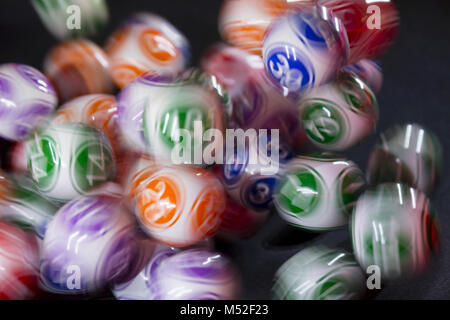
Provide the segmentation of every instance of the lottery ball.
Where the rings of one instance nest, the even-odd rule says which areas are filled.
[[[363,59],[356,63],[345,67],[344,68],[345,71],[354,73],[366,83],[372,90],[376,95],[381,89],[383,80],[383,76],[382,71],[380,65],[376,61],[368,59]]]
[[[251,210],[260,211],[265,211],[271,208],[275,188],[278,184],[281,174],[288,159],[292,157],[290,149],[283,144],[280,140],[276,141],[271,136],[259,135],[249,139],[248,144],[235,146],[234,151],[227,146],[224,165],[222,165],[221,180],[226,190],[232,199],[238,204]]]
[[[57,104],[57,97],[54,88],[46,77],[37,70],[27,65],[10,63],[0,65],[0,137],[10,140],[20,140],[26,138],[32,129],[40,125],[42,119],[52,113]]]
[[[70,202],[61,208],[49,225],[43,241],[40,265],[41,274],[40,279],[43,286],[47,291],[56,293],[75,294],[93,292],[121,279],[131,272],[138,252],[140,252],[137,239],[134,232],[135,224],[133,216],[121,204],[120,198],[102,195],[95,196],[82,196]]]
[[[370,88],[359,78],[355,74],[349,73],[341,73],[339,77],[335,82],[315,88],[301,97],[299,103],[300,116],[307,136],[313,144],[325,150],[340,151],[345,150],[360,142],[375,131],[376,126],[378,119],[378,105],[376,97]]]
[[[437,223],[433,209],[427,197],[419,191],[405,185],[391,183],[379,185],[373,189],[365,192],[358,200],[353,214],[351,227],[353,248],[358,261],[364,269],[372,265],[379,266],[381,274],[381,281],[414,275],[422,271],[431,262],[432,254],[438,248],[438,234]]]
[[[262,58],[248,53],[240,49],[223,45],[212,47],[202,60],[202,67],[206,72],[214,77],[228,92],[232,105],[228,128],[256,129],[275,129],[279,130],[281,139],[294,149],[298,149],[305,144],[306,138],[296,111],[296,100],[292,97],[287,95],[267,76]]]
[[[295,93],[321,85],[328,82],[334,78],[338,70],[346,64],[347,43],[343,28],[339,20],[328,13],[314,9],[288,15],[273,22],[263,42],[263,59],[268,74],[287,91]]]
[[[65,123],[49,127],[41,133],[37,132],[27,141],[26,150],[29,171],[40,192],[53,200],[62,201],[68,201],[102,183],[114,178],[115,172],[114,158],[110,144],[101,132],[89,126],[79,123]]]
[[[220,94],[220,90],[211,87],[207,75],[199,74],[199,79],[195,78],[160,84],[158,90],[153,92],[145,105],[142,124],[147,147],[148,153],[158,160],[169,161],[174,164],[194,164],[204,166],[214,164],[219,156],[214,151],[223,149],[224,116],[225,102]]]
[[[153,292],[154,287],[152,284],[155,278],[157,269],[161,266],[161,264],[165,259],[174,255],[181,250],[175,248],[158,244],[154,249],[153,253],[145,266],[136,277],[129,281],[124,283],[115,285],[112,291],[117,300],[152,300],[156,293],[157,292]]]
[[[359,196],[364,191],[365,183],[363,172],[353,162],[328,154],[313,154],[308,156],[299,156],[289,162],[277,189],[274,200],[277,211],[284,220],[293,226],[311,231],[324,231],[345,225]]]
[[[13,177],[15,178],[7,177],[4,173],[0,172],[0,178],[3,182],[0,182],[0,219],[19,225],[22,228],[34,232],[38,239],[42,240],[48,224],[58,210],[58,205],[48,199],[38,192],[35,187],[29,179],[23,176]]]
[[[108,20],[108,9],[105,0],[66,0],[62,1],[40,0],[33,0],[32,3],[42,22],[51,34],[60,40],[71,38],[86,36],[94,36],[105,26]]]
[[[39,250],[35,238],[31,235],[20,229],[10,224],[0,221],[0,300],[17,300],[32,299],[36,294],[38,290],[37,282],[39,275]]]
[[[438,140],[434,134],[422,126],[415,124],[408,124],[404,125],[397,125],[389,129],[381,135],[377,143],[374,147],[369,158],[368,173],[368,180],[373,185],[388,182],[396,182],[403,183],[418,189],[427,194],[431,194],[437,185],[442,174],[443,162],[442,149]]]
[[[155,271],[153,280],[150,284],[153,295],[153,300],[228,300],[237,299],[239,292],[239,280],[236,272],[230,261],[220,253],[207,249],[198,248],[183,251],[162,260],[160,265]]]
[[[132,23],[126,24],[113,34],[107,43],[105,49],[111,61],[111,73],[115,83],[118,87],[123,88],[130,82],[137,77],[147,72],[176,74],[185,68],[189,59],[189,50],[187,41],[180,31],[163,18],[152,15],[143,23]]]
[[[219,30],[223,39],[232,45],[245,50],[253,54],[262,55],[262,46],[264,37],[269,26],[273,20],[284,14],[295,5],[292,1],[284,0],[226,0],[223,3],[219,17]],[[297,7],[300,3],[303,5],[312,5],[312,1],[307,0],[305,1],[297,1]]]
[[[44,72],[55,87],[61,101],[64,102],[83,95],[98,93],[111,93],[114,88],[109,72],[110,65],[109,60],[104,51],[91,41],[80,39],[63,42],[53,47],[46,57],[44,64]]]
[[[312,246],[301,251],[292,257],[281,266],[277,272],[274,281],[273,292],[275,299],[282,300],[355,300],[363,297],[366,290],[366,281],[363,272],[351,254],[341,250],[332,249],[322,246]]]
[[[391,46],[395,39],[399,26],[400,19],[396,8],[392,0],[376,0],[372,1],[362,0],[318,0],[317,4],[319,8],[327,8],[343,22],[348,39],[350,48],[349,59],[350,64],[355,63],[364,58],[377,58]]]
[[[184,247],[194,245],[211,236],[216,232],[220,225],[225,207],[225,197],[223,189],[218,179],[206,170],[194,167],[181,166],[151,165],[139,171],[134,177],[127,193],[133,205],[135,213],[144,231],[159,241],[169,246]]]
[[[20,140],[13,144],[9,151],[8,156],[8,169],[17,174],[24,173],[27,171],[27,164],[25,150],[25,140]]]

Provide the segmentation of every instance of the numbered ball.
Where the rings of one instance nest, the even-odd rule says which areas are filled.
[[[331,249],[321,246],[312,246],[301,251],[284,263],[277,272],[274,281],[273,291],[275,299],[284,300],[351,300],[360,299],[364,296],[366,289],[366,282],[365,277],[358,264],[350,254],[344,251]]]
[[[225,207],[225,195],[222,187],[218,179],[207,171],[199,168],[183,166],[174,166],[152,165],[141,170],[135,175],[128,189],[128,194],[133,204],[135,213],[144,231],[159,241],[170,246],[182,247],[194,245],[211,236],[216,232],[220,225]]]
[[[318,10],[314,7],[309,10],[291,14],[274,21],[264,40],[263,49],[263,56],[265,67],[270,76],[286,90],[295,93],[321,85],[333,79],[340,68],[346,64],[347,44],[343,28],[339,20],[327,12]]]
[[[359,78],[355,74],[349,73],[341,73],[338,79],[334,82],[314,89],[302,96],[299,102],[300,117],[307,136],[312,143],[321,148],[327,150],[340,151],[345,150],[355,145],[363,140],[368,136],[375,131],[376,126],[378,119],[378,104],[375,96],[371,89]]]
[[[30,131],[40,125],[43,118],[51,114],[57,105],[57,97],[54,89],[47,78],[37,70],[27,65],[10,63],[0,65],[0,137],[10,140],[20,140],[26,138]]]
[[[27,142],[26,150],[28,162],[28,167],[34,181],[41,192],[50,198],[60,201],[68,201],[102,183],[115,177],[115,167],[113,154],[110,144],[101,132],[89,126],[79,123],[64,123],[59,125],[51,126],[41,133],[35,133]]]
[[[353,162],[328,154],[315,154],[308,156],[300,156],[290,161],[286,168],[275,195],[275,205],[281,217],[290,224],[296,227],[312,231],[324,231],[345,225],[359,196],[363,192],[365,185],[363,173]]]
[[[112,291],[117,300],[152,300],[155,294],[153,285],[152,284],[155,279],[156,274],[162,263],[166,259],[176,254],[180,250],[175,248],[157,244],[153,253],[145,266],[136,277],[129,281],[121,284],[115,285]]]
[[[368,173],[369,182],[374,185],[386,182],[396,182],[403,183],[418,189],[427,194],[431,194],[437,185],[442,174],[443,160],[441,145],[435,135],[423,127],[417,124],[407,124],[394,126],[381,135],[378,142],[373,149],[369,158]]]
[[[61,43],[54,47],[52,49],[46,57],[44,64],[44,72],[49,78],[55,87],[59,97],[62,102],[87,94],[102,93],[111,93],[114,88],[109,73],[109,59],[100,47],[88,40],[79,39]]]
[[[37,280],[39,276],[39,250],[35,238],[17,227],[0,221],[0,300],[15,300],[32,299],[38,291]]]
[[[70,0],[62,1],[40,0],[33,0],[32,4],[40,17],[42,22],[51,34],[60,40],[83,36],[94,36],[105,26],[108,20],[108,9],[105,0]]]
[[[362,0],[317,0],[318,7],[327,8],[341,20],[345,28],[350,47],[349,63],[355,63],[364,58],[377,58],[391,46],[395,39],[399,26],[399,15],[393,2],[389,0],[376,0],[372,1]]]
[[[176,254],[164,259],[156,270],[154,275],[153,280],[150,284],[154,300],[226,300],[237,299],[239,292],[239,280],[236,272],[231,262],[220,253],[206,249],[190,249]]]
[[[224,164],[222,165],[221,180],[231,198],[237,203],[251,210],[260,211],[266,211],[272,206],[273,195],[280,178],[283,169],[288,159],[292,157],[290,149],[283,144],[280,140],[270,136],[259,135],[249,139],[248,144],[235,146],[234,152],[226,151]]]
[[[382,71],[380,65],[376,61],[368,59],[363,59],[356,63],[345,67],[344,68],[345,71],[354,73],[366,83],[372,90],[376,95],[381,89],[383,80],[383,76]]]
[[[189,46],[187,41],[183,34],[167,21],[159,16],[153,15],[147,15],[146,18],[137,18],[128,20],[134,22],[126,24],[112,35],[108,42],[105,49],[111,61],[111,73],[115,83],[118,87],[123,88],[134,79],[147,72],[176,74],[185,68],[189,59]]]
[[[373,189],[368,191],[361,196],[356,205],[352,218],[352,228],[353,249],[360,264],[364,269],[374,264],[380,268],[382,281],[416,274],[423,270],[431,262],[432,254],[438,247],[438,234],[437,223],[434,212],[429,201],[425,195],[419,191],[401,184],[382,184]]]
[[[40,266],[41,274],[40,279],[45,289],[51,292],[69,294],[75,294],[93,292],[125,277],[133,271],[140,252],[136,236],[134,232],[135,224],[133,216],[122,206],[119,198],[101,195],[81,197],[70,202],[60,209],[55,217],[49,225],[43,242]]]

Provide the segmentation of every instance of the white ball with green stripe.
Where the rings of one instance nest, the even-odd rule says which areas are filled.
[[[111,145],[101,132],[94,128],[80,123],[64,123],[59,125],[51,126],[42,132],[31,135],[26,144],[26,154],[28,166],[31,176],[40,192],[53,200],[62,201],[69,201],[99,185],[115,177],[115,167]]]
[[[324,231],[346,225],[355,203],[359,196],[364,190],[365,182],[363,173],[354,162],[326,153],[320,153],[307,156],[299,156],[289,162],[278,187],[275,197],[275,205],[281,217],[290,224],[296,227],[312,231]]]
[[[314,246],[305,249],[296,254],[283,264],[277,272],[275,277],[273,289],[274,298],[281,300],[353,300],[363,298],[366,288],[366,281],[363,272],[356,261],[354,260],[353,256],[344,251],[331,249],[321,246]]]
[[[352,236],[354,252],[361,266],[365,268],[373,264],[380,268],[382,279],[387,280],[415,274],[421,271],[430,263],[432,256],[438,245],[438,234],[437,223],[430,202],[422,192],[404,185],[391,183],[379,185],[375,188],[364,193],[357,202],[352,219]]]
[[[109,17],[107,5],[105,0],[33,0],[32,4],[40,17],[42,22],[51,34],[60,40],[77,37],[86,37],[96,35],[106,24]]]

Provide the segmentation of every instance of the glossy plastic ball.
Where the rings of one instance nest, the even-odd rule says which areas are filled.
[[[47,78],[39,71],[29,66],[21,64],[9,63],[0,65],[0,137],[10,140],[18,140],[25,139],[32,130],[40,125],[43,119],[52,113],[56,106],[58,100],[54,88]]]
[[[348,72],[352,72],[356,74],[360,78],[370,87],[375,94],[379,93],[381,89],[383,81],[383,76],[381,67],[376,61],[368,59],[363,59],[354,64],[344,67],[344,70]]]

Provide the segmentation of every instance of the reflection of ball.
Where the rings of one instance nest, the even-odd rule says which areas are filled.
[[[83,36],[92,36],[98,33],[105,25],[108,19],[108,8],[105,0],[67,0],[63,1],[39,0],[33,0],[32,3],[40,17],[42,22],[51,33],[57,38],[61,40],[67,38]],[[77,23],[79,17],[79,26]]]
[[[112,35],[107,44],[105,49],[111,61],[111,71],[114,81],[118,87],[123,88],[131,81],[137,77],[147,72],[164,73],[176,74],[181,71],[187,65],[189,58],[189,45],[182,33],[177,30],[167,20],[155,15],[140,15],[130,18],[128,22],[121,28]]]
[[[115,174],[113,153],[110,144],[99,131],[89,126],[79,123],[64,123],[59,125],[51,126],[41,133],[35,133],[27,142],[26,151],[28,162],[28,167],[34,181],[41,192],[53,199],[61,201],[68,201],[100,184],[113,178]]]
[[[352,219],[352,227],[353,249],[360,264],[364,269],[371,265],[379,266],[383,279],[390,279],[415,274],[421,271],[429,264],[432,257],[432,252],[437,249],[438,239],[437,221],[429,201],[423,193],[401,184],[382,184],[362,195],[357,202]]]
[[[72,294],[92,292],[114,281],[118,281],[128,275],[137,265],[138,243],[133,230],[135,226],[133,216],[121,204],[119,199],[111,196],[98,195],[98,196],[81,197],[70,202],[60,209],[48,227],[42,247],[41,264],[41,280],[45,288],[51,292]]]
[[[60,99],[64,102],[82,95],[98,93],[109,93],[113,91],[113,85],[109,73],[109,62],[108,58],[101,48],[89,40],[79,39],[61,43],[52,48],[45,59],[44,66],[44,72],[54,85]]]
[[[313,231],[322,231],[342,226],[346,224],[358,197],[363,191],[365,184],[363,173],[353,162],[327,154],[318,154],[309,156],[300,156],[290,161],[287,166],[276,193],[275,200],[276,208],[283,219],[294,226]]]
[[[310,141],[319,147],[326,150],[340,151],[345,150],[360,142],[369,135],[374,132],[378,119],[378,106],[376,98],[374,94],[368,86],[354,74],[350,73],[341,73],[335,82],[315,88],[302,96],[299,102],[300,115],[306,134]]]
[[[37,281],[39,274],[38,266],[39,262],[39,253],[37,243],[33,237],[20,229],[4,222],[0,222],[0,300],[9,300],[32,299],[37,290]]]
[[[236,299],[239,293],[239,281],[232,265],[223,255],[208,249],[190,249],[176,254],[163,260],[160,265],[155,271],[153,280],[150,284],[154,300],[227,300]]]
[[[18,140],[26,138],[30,131],[40,124],[42,119],[50,114],[55,108],[57,104],[57,99],[55,91],[53,87],[45,76],[37,70],[31,67],[21,64],[4,64],[0,66],[0,136],[10,140]]]
[[[156,239],[168,245],[175,246],[188,246],[196,244],[215,233],[219,227],[225,207],[225,199],[223,189],[219,181],[209,172],[200,168],[180,166],[151,165],[136,173],[128,190],[128,194],[134,206],[134,210],[144,230]]]
[[[285,300],[352,300],[362,298],[365,292],[366,283],[364,274],[357,263],[351,255],[343,251],[330,249],[320,246],[307,248],[301,251],[284,263],[277,272],[273,289],[274,295],[276,299]]]
[[[275,21],[265,37],[263,48],[263,58],[266,69],[273,79],[288,91],[296,93],[304,89],[309,89],[327,82],[333,78],[346,61],[346,39],[341,25],[338,29],[340,21],[322,12],[312,9],[287,16]]]
[[[438,183],[442,172],[442,166],[443,162],[441,145],[433,133],[419,125],[415,124],[398,125],[391,128],[381,135],[379,140],[373,149],[370,158],[368,168],[368,174],[369,182],[373,185],[386,182],[397,182],[404,183],[410,186],[418,189],[427,194],[431,193]]]

